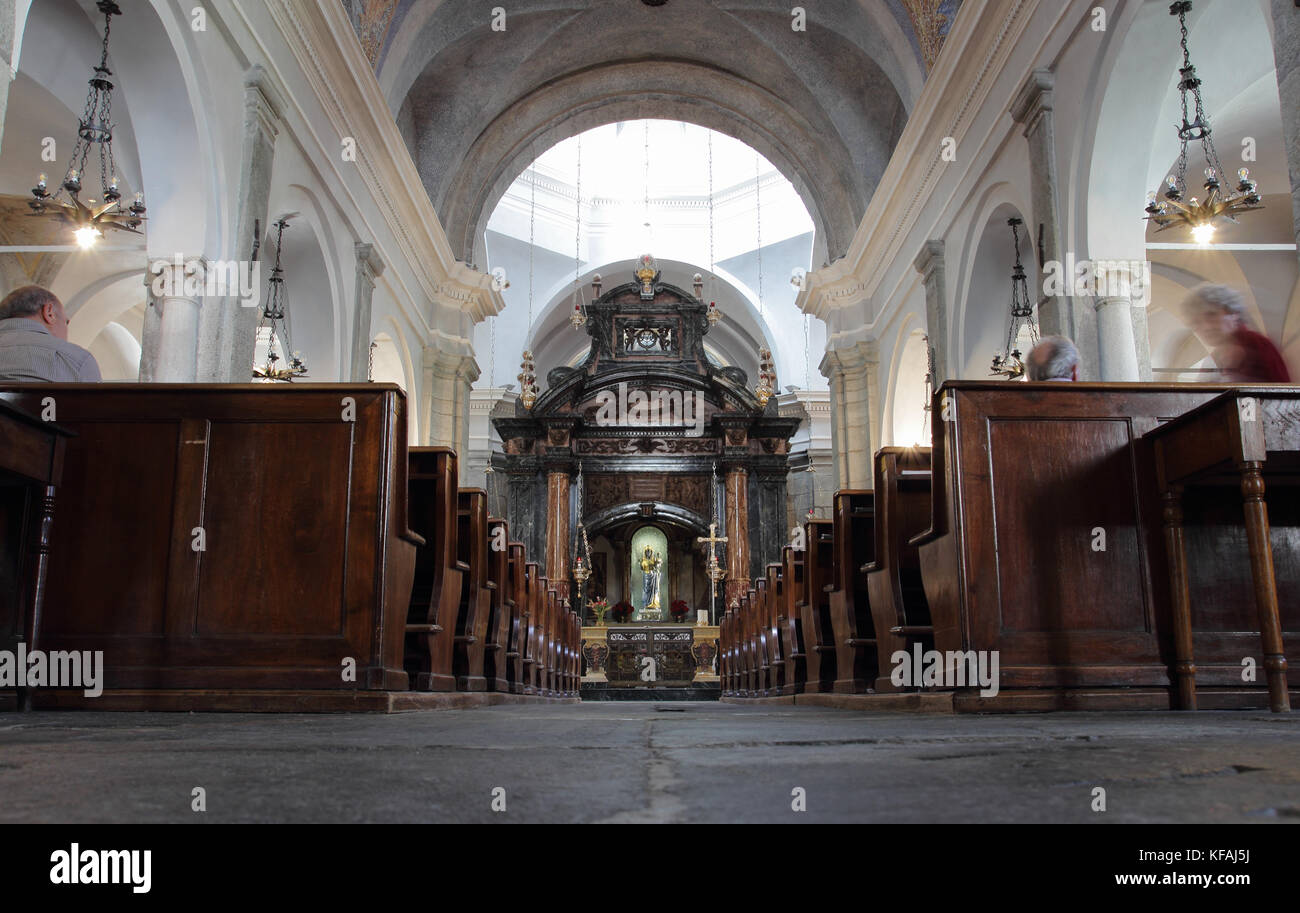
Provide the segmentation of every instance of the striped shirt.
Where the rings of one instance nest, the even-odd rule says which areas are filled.
[[[102,381],[100,369],[92,354],[83,348],[54,336],[45,325],[31,318],[16,317],[0,320],[0,381],[21,382],[89,383]]]

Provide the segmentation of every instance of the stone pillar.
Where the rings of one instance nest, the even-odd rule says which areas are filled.
[[[818,368],[830,383],[832,440],[838,489],[869,489],[873,486],[872,462],[878,435],[878,409],[874,399],[877,386],[878,362],[877,346],[874,340],[828,351]]]
[[[1300,246],[1300,12],[1292,0],[1272,0],[1273,36],[1273,48],[1281,107],[1284,143],[1286,147],[1290,178],[1294,229],[1297,245]]]
[[[546,574],[552,585],[559,591],[561,598],[567,598],[570,590],[570,492],[571,484],[570,473],[567,467],[552,466],[547,472]]]
[[[368,380],[370,347],[372,331],[371,315],[373,295],[377,278],[383,273],[385,266],[382,260],[371,244],[356,243],[354,248],[356,257],[353,340],[349,380],[354,383],[362,383]]]
[[[182,262],[171,261],[160,264],[161,294],[156,295],[160,314],[157,333],[157,354],[152,366],[153,380],[160,383],[191,383],[196,380],[199,334],[202,309],[205,260],[201,258],[185,258]]]
[[[427,444],[451,447],[468,456],[468,407],[469,389],[478,374],[477,366],[471,356],[441,350],[434,347],[425,347],[423,357],[423,393],[421,409],[425,439]]]
[[[1135,333],[1134,310],[1143,311],[1141,322],[1145,327],[1145,284],[1139,271],[1142,267],[1125,261],[1100,261],[1094,266],[1098,293],[1095,299],[1097,321],[1100,380],[1108,382],[1135,382],[1143,379]],[[1150,378],[1149,354],[1146,379]]]
[[[946,272],[944,241],[928,240],[914,262],[914,267],[922,278],[926,294],[927,333],[934,360],[934,372],[931,378],[932,389],[937,391],[950,376],[948,369]]]
[[[1021,125],[1029,146],[1031,199],[1034,216],[1027,227],[1031,245],[1036,249],[1041,228],[1041,251],[1040,274],[1048,262],[1063,263],[1059,206],[1059,182],[1055,149],[1053,101],[1055,75],[1050,69],[1035,69],[1021,88],[1011,107],[1011,114],[1015,122]],[[1077,305],[1075,298],[1069,295],[1047,296],[1041,287],[1037,291],[1039,329],[1043,335],[1063,335],[1073,340],[1081,353],[1080,380],[1097,377],[1097,353],[1092,330],[1095,319],[1089,310]],[[1066,283],[1072,283],[1073,277],[1066,276]]]
[[[234,248],[236,260],[251,260],[255,224],[259,222],[264,237],[269,228],[268,213],[275,139],[279,130],[278,96],[261,66],[253,66],[245,76],[243,143]],[[203,311],[200,332],[198,379],[209,382],[248,382],[250,378],[260,311],[259,307],[245,307],[236,295],[210,303]]]
[[[161,341],[162,310],[159,302],[153,291],[154,274],[147,271],[143,280],[146,291],[146,306],[142,329],[140,369],[138,379],[142,383],[156,382],[157,363]]]
[[[726,488],[725,499],[727,548],[727,571],[725,605],[732,606],[750,587],[749,566],[750,562],[748,518],[748,473],[744,465],[733,465],[726,468]]]
[[[16,15],[14,0],[0,0],[0,149],[3,149],[3,135],[8,93],[13,80],[14,62]]]
[[[475,359],[469,356],[462,358],[457,368],[454,384],[455,396],[455,411],[454,432],[457,452],[464,455],[468,460],[471,419],[471,408],[470,401],[473,385],[480,376],[480,369]]]

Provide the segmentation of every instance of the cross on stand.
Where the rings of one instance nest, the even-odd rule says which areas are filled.
[[[716,535],[718,523],[715,517],[709,528],[710,533],[709,537],[697,537],[697,544],[708,543],[710,551],[707,572],[712,584],[710,594],[710,623],[716,623],[716,611],[715,604],[717,583],[725,577],[726,571],[722,569],[717,560],[716,547],[718,543],[728,543],[728,537],[720,537]]]

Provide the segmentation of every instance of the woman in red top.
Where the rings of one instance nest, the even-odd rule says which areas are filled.
[[[1228,286],[1206,284],[1193,290],[1183,304],[1198,337],[1210,347],[1215,361],[1227,380],[1242,383],[1291,383],[1290,373],[1281,352],[1268,337],[1249,328],[1241,295]]]

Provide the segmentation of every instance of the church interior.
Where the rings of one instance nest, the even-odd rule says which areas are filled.
[[[1300,687],[1300,93],[1300,3],[1281,0],[564,0],[0,0],[0,798],[0,822],[356,821],[1261,823],[1300,816],[1300,753],[1293,723]],[[608,761],[608,778],[572,773]]]

